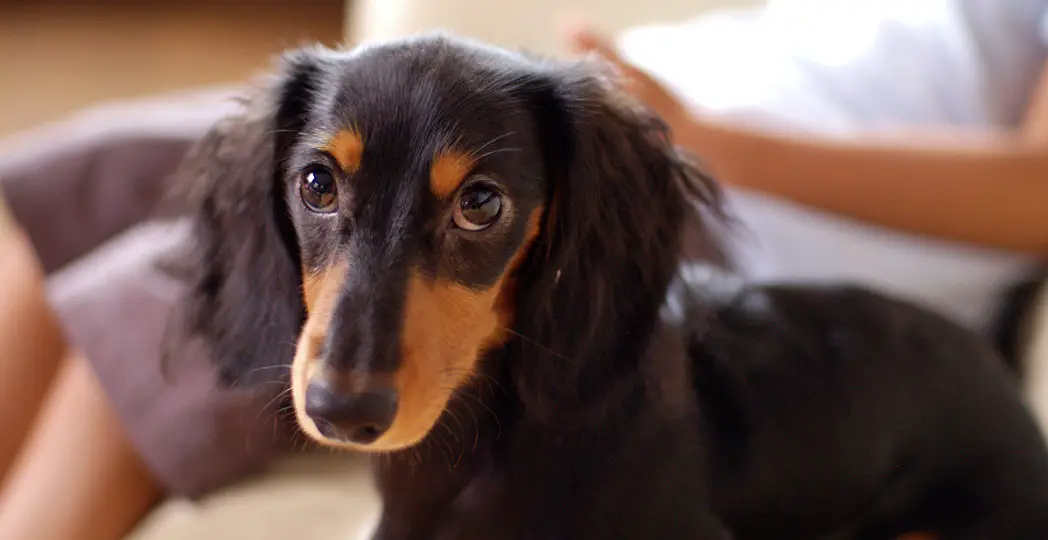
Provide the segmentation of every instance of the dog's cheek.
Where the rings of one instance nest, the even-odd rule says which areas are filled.
[[[397,447],[412,445],[422,439],[439,419],[454,391],[466,382],[472,374],[480,351],[491,338],[501,332],[501,324],[495,307],[499,289],[495,286],[487,290],[478,291],[441,280],[428,279],[416,273],[409,280],[405,305],[401,349],[401,358],[395,378],[400,398],[397,417],[392,428],[380,443]]]
[[[310,317],[307,321],[297,343],[295,356],[292,362],[291,377],[291,390],[296,419],[303,431],[318,441],[326,440],[317,430],[313,422],[305,413],[305,397],[307,388],[316,371],[315,361],[317,338],[322,332],[316,329],[319,319]]]
[[[401,339],[401,355],[395,378],[399,396],[398,413],[393,425],[380,442],[393,447],[408,446],[422,439],[437,420],[450,396],[447,365],[448,353],[445,349],[442,335],[447,323],[435,290],[436,284],[415,272],[409,279],[406,294]]]
[[[452,370],[456,376],[468,376],[473,370],[480,354],[486,349],[501,342],[504,336],[506,319],[498,304],[499,297],[504,285],[504,279],[500,278],[494,287],[481,290],[473,290],[454,283],[438,282],[434,288],[433,293],[436,303],[439,307],[441,320],[447,321],[442,329],[442,359],[446,369]]]
[[[539,235],[544,208],[539,207],[530,212],[525,237],[496,282],[490,288],[474,289],[446,280],[427,278],[416,272],[409,278],[402,330],[401,359],[395,379],[400,397],[397,420],[382,442],[397,446],[410,445],[422,439],[438,420],[455,391],[465,385],[473,375],[484,352],[503,343],[508,335],[514,312],[515,281],[512,277]]]
[[[322,316],[329,321],[335,306],[335,301],[339,292],[343,286],[348,272],[348,263],[340,260],[320,271],[312,273],[304,273],[305,277],[302,284],[304,300],[308,314],[312,317],[314,315]]]

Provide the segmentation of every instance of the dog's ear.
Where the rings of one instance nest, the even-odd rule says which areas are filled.
[[[318,84],[324,72],[322,51],[300,50],[284,56],[275,75],[258,88],[255,95],[245,100],[242,112],[218,122],[190,152],[175,178],[176,199],[187,208],[192,224],[191,242],[182,260],[172,262],[189,288],[169,327],[165,346],[169,364],[174,364],[180,349],[190,342],[202,343],[227,383],[249,384],[286,377],[305,310],[301,296],[301,270],[296,240],[283,189],[286,152],[304,126]]]
[[[598,396],[587,396],[588,391],[608,388],[606,384],[636,367],[617,363],[625,359],[641,357],[669,284],[680,264],[686,237],[693,256],[719,265],[727,260],[710,224],[702,219],[723,217],[720,192],[716,183],[675,147],[662,120],[622,92],[612,72],[599,63],[588,61],[555,69],[530,85],[531,100],[537,113],[549,181],[544,229],[523,269],[525,294],[518,301],[520,333],[531,338],[518,343],[530,366],[516,378],[522,397],[540,414],[552,411],[554,401],[573,399],[583,404],[601,402]]]

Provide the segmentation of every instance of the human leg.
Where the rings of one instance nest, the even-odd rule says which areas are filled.
[[[144,464],[125,433],[120,421],[83,356],[75,355],[64,362],[44,408],[0,496],[0,538],[7,540],[70,540],[88,538],[95,540],[115,540],[125,535],[163,495],[163,490]]]
[[[3,375],[0,379],[0,483],[2,483],[26,436],[51,383],[65,349],[65,343],[58,325],[47,304],[44,292],[44,278],[31,247],[24,234],[5,218],[2,199],[0,199],[0,371]]]

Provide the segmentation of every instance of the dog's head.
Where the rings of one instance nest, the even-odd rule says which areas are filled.
[[[597,62],[550,63],[464,41],[432,36],[347,51],[303,50],[286,55],[278,74],[242,115],[221,123],[199,144],[185,164],[180,180],[196,210],[198,245],[193,290],[186,304],[190,330],[205,337],[228,375],[236,380],[288,365],[296,416],[307,434],[324,443],[385,452],[415,445],[432,429],[454,393],[471,378],[488,352],[515,344],[518,361],[529,366],[514,383],[522,398],[540,409],[543,402],[572,393],[574,378],[587,371],[582,359],[615,356],[619,336],[649,327],[678,260],[682,225],[694,200],[715,201],[716,188],[675,152],[658,120],[623,97]]]

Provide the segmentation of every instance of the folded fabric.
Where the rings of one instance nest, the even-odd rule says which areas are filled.
[[[167,181],[189,147],[215,120],[240,106],[234,99],[238,88],[217,88],[102,104],[0,141],[0,194],[6,198],[13,215],[30,237],[46,272],[50,273],[151,215],[161,198]]]
[[[289,442],[291,426],[276,415],[278,387],[232,390],[221,386],[206,350],[187,343],[177,349],[181,354],[164,365],[160,352],[170,313],[184,289],[157,267],[164,258],[174,255],[188,237],[186,226],[159,206],[171,176],[190,147],[215,121],[239,108],[234,89],[218,89],[101,105],[60,122],[46,125],[0,144],[0,190],[40,257],[48,274],[48,296],[68,340],[86,356],[121,419],[131,441],[153,473],[172,494],[195,498],[225,485],[268,463]]]

